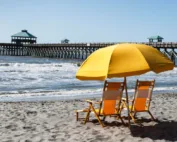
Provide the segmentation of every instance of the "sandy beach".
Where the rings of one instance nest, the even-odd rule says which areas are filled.
[[[151,111],[157,120],[156,122],[150,120],[150,116],[146,113],[140,113],[136,116],[142,121],[136,124],[131,123],[131,129],[121,124],[120,120],[115,120],[111,118],[106,118],[106,127],[104,128],[101,127],[93,115],[91,115],[90,121],[85,125],[80,122],[82,121],[76,121],[75,114],[74,110],[83,108],[89,105],[83,100],[58,101],[54,102],[16,102],[0,103],[0,141],[3,142],[53,142],[62,142],[60,141],[73,142],[77,141],[82,142],[96,142],[107,141],[105,142],[124,141],[177,141],[177,116],[176,112],[177,104],[177,94],[160,94],[158,95],[153,95],[152,100],[151,107]],[[81,116],[85,116],[84,112]],[[142,125],[138,124],[141,123]]]

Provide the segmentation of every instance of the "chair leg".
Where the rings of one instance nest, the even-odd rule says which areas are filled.
[[[150,115],[153,121],[155,121],[155,119],[150,111],[147,112],[150,114]]]
[[[134,112],[134,119],[136,117],[136,113],[138,112]]]
[[[76,112],[76,121],[78,121],[78,112]]]
[[[127,108],[126,102],[124,101],[122,101],[122,106],[121,104],[120,111],[124,110],[123,109],[123,108]]]
[[[87,116],[88,114],[87,121],[89,121],[90,115],[90,111],[86,112],[88,113]]]
[[[124,126],[125,124],[120,114],[118,114],[118,116],[123,124]]]
[[[136,123],[135,119],[131,112],[130,111],[130,115],[134,123]]]
[[[118,114],[120,114],[121,117],[121,113],[123,109],[125,106],[124,102],[125,103],[124,101],[123,101],[121,106],[120,106],[119,110],[116,110]],[[121,118],[119,117],[118,115],[117,119]]]
[[[91,107],[90,105],[87,113],[86,116],[84,123],[85,125],[86,123],[89,119]]]
[[[100,124],[100,126],[101,124],[103,128],[104,126],[96,112],[93,106],[91,104],[91,107],[94,113]]]
[[[87,121],[89,121],[90,115],[90,111],[87,112],[89,113],[88,116]]]

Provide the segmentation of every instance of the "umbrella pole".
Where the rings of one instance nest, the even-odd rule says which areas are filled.
[[[129,108],[129,102],[128,97],[127,84],[126,77],[124,77],[125,88],[126,96],[127,109],[128,115],[128,126],[130,129],[130,121]]]

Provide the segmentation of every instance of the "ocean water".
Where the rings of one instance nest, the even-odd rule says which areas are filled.
[[[8,56],[0,56],[0,101],[30,101],[53,100],[61,100],[74,99],[94,97],[100,97],[102,92],[103,85],[103,81],[81,81],[76,79],[75,75],[79,67],[78,68],[77,64],[83,62],[80,60],[66,60],[62,59],[40,58],[30,57]],[[128,91],[131,95],[134,91],[135,83],[137,79],[144,80],[150,80],[155,79],[156,81],[154,90],[154,94],[158,94],[167,92],[172,93],[177,93],[177,68],[173,69],[175,70],[165,72],[158,74],[151,72],[138,76],[128,77],[127,79],[128,87]],[[107,79],[113,81],[123,81],[122,78]]]

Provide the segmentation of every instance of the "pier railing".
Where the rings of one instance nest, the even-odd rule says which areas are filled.
[[[0,43],[0,55],[20,56],[33,56],[40,57],[59,58],[79,59],[84,59],[88,57],[94,51],[104,47],[116,44],[120,44],[124,42],[115,42],[113,43],[77,43],[63,44],[59,43],[51,44],[20,44],[4,43]],[[177,58],[177,51],[176,53],[177,46],[177,42],[160,42],[152,43],[146,42],[142,42],[137,44],[144,44],[152,46],[157,49],[163,53],[173,61],[175,62],[175,58]]]

